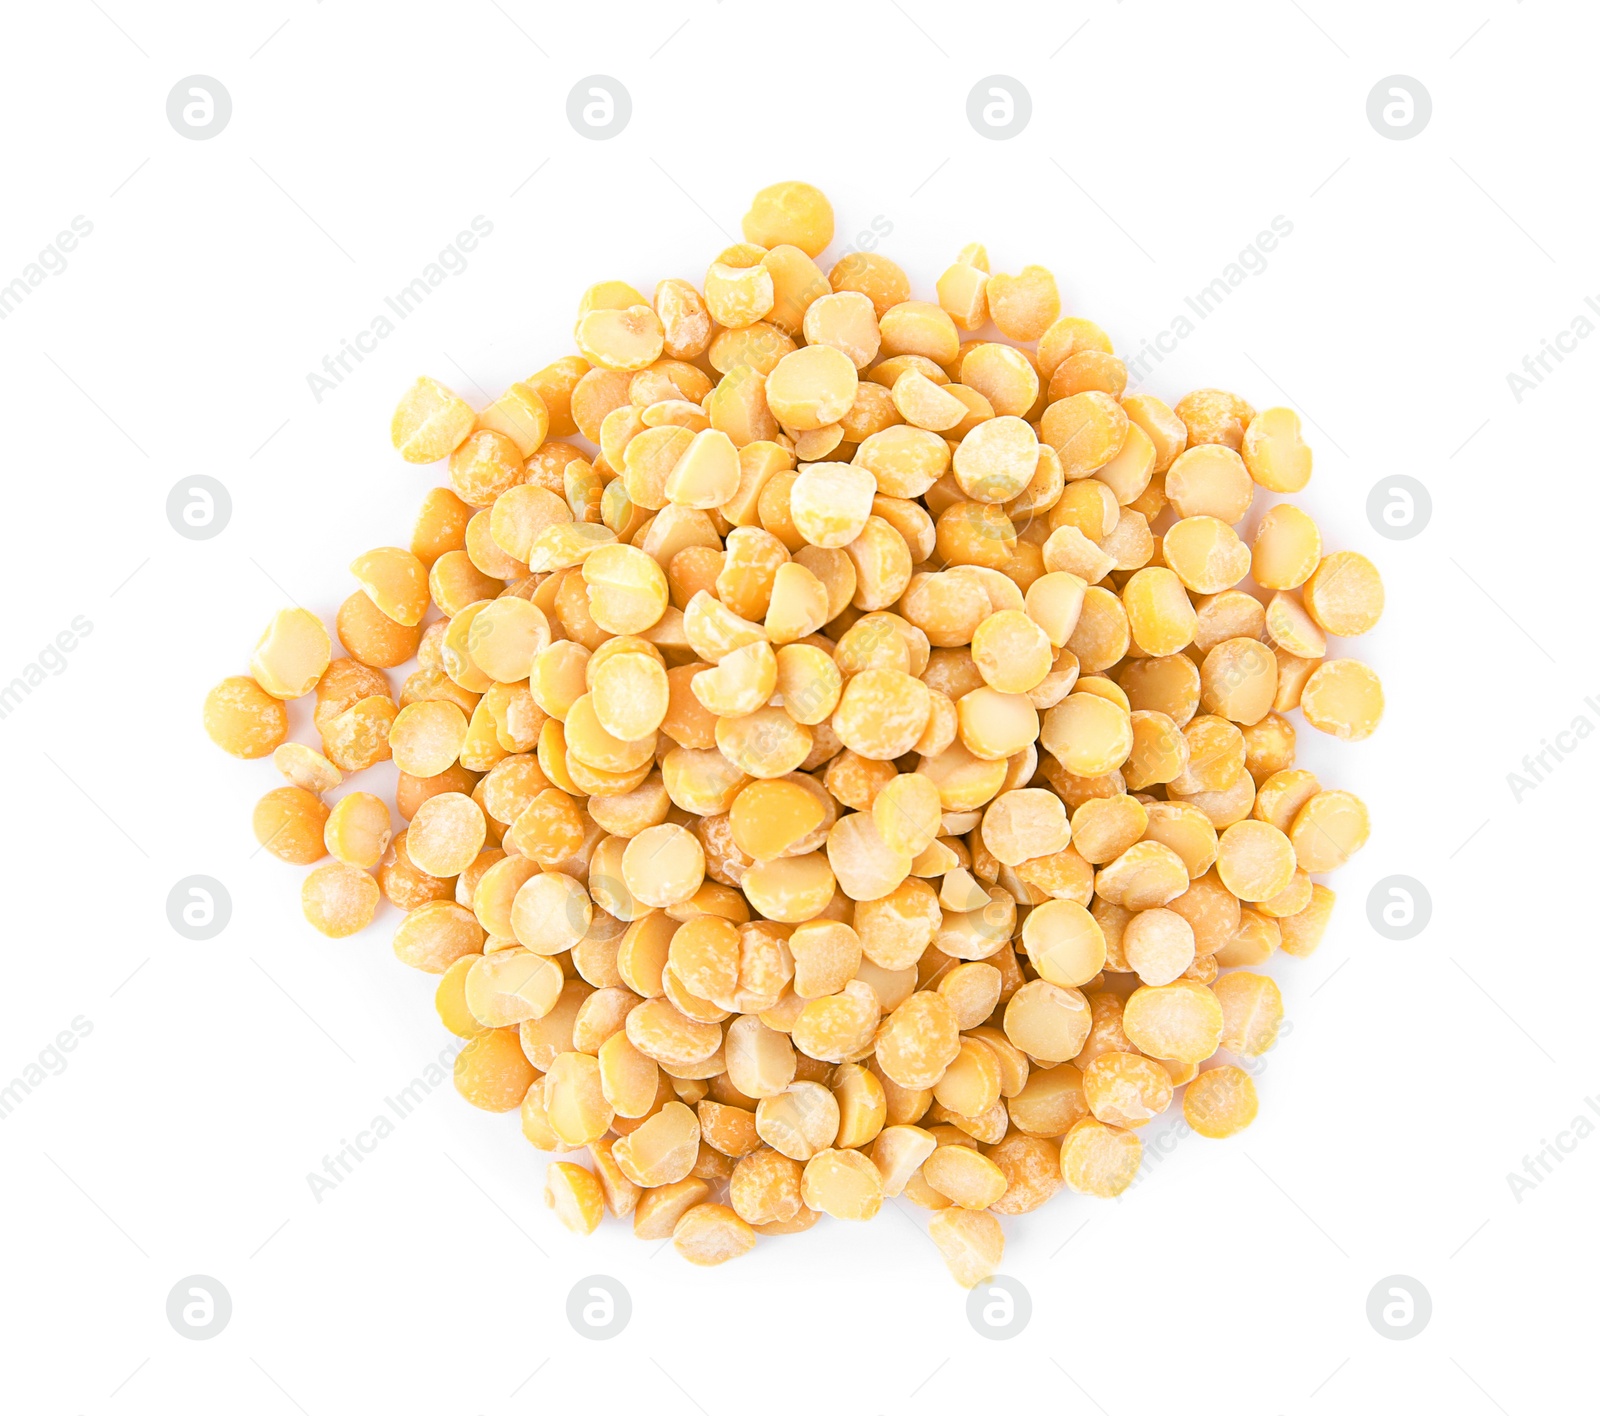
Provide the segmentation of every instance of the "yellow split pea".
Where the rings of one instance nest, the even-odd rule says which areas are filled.
[[[206,695],[204,731],[232,756],[272,759],[282,784],[258,801],[250,824],[263,852],[305,866],[300,908],[326,938],[356,935],[390,902],[396,958],[433,976],[435,1011],[461,1047],[453,1080],[470,1105],[518,1115],[524,1138],[551,1158],[541,1188],[558,1222],[586,1235],[609,1213],[698,1266],[716,1266],[828,1217],[859,1222],[902,1195],[929,1212],[929,1235],[958,1283],[979,1285],[1001,1267],[1005,1217],[1027,1214],[1063,1188],[1097,1199],[1125,1195],[1141,1170],[1141,1128],[1176,1105],[1204,1137],[1232,1136],[1257,1114],[1249,1060],[1272,1049],[1284,1023],[1273,960],[1315,952],[1335,902],[1322,877],[1364,846],[1372,827],[1360,798],[1295,765],[1300,723],[1357,742],[1381,726],[1383,685],[1336,642],[1375,628],[1385,605],[1379,568],[1356,550],[1332,545],[1291,498],[1309,486],[1314,461],[1297,415],[1209,387],[1167,401],[1127,390],[1128,369],[1104,327],[1062,310],[1057,277],[1040,264],[996,270],[982,244],[965,245],[929,291],[878,250],[827,260],[835,213],[817,187],[785,180],[755,194],[736,244],[705,254],[703,280],[598,281],[579,296],[567,351],[475,407],[426,377],[404,392],[390,427],[401,460],[439,466],[408,533],[356,556],[333,621],[295,607],[276,614],[245,664]],[[393,759],[395,794],[355,774]]]

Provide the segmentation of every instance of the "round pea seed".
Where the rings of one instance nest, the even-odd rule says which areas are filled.
[[[485,1028],[457,1054],[454,1069],[454,1083],[458,1092],[470,1103],[485,1110],[500,1112],[515,1110],[524,1103],[538,1075],[521,1050],[516,1028]],[[557,1139],[551,1134],[552,1147]]]
[[[1142,1155],[1142,1142],[1131,1131],[1103,1123],[1094,1117],[1086,1117],[1073,1124],[1062,1143],[1061,1156],[1062,1178],[1068,1187],[1081,1194],[1104,1198],[1115,1198],[1131,1185],[1138,1172]]]
[[[674,1248],[686,1260],[702,1267],[719,1265],[748,1252],[756,1243],[756,1232],[733,1209],[717,1203],[701,1203],[690,1208],[678,1218],[671,1232]]]
[[[704,880],[705,858],[703,849],[694,835],[681,826],[665,824],[649,828],[630,840],[622,855],[622,874],[630,893],[643,904],[657,907],[675,904],[692,896]]]
[[[1276,1041],[1284,1010],[1281,993],[1275,981],[1267,976],[1240,970],[1219,977],[1212,988],[1223,1011],[1224,1026],[1220,1046],[1241,1057],[1258,1057],[1270,1049]]]
[[[1384,704],[1382,686],[1377,674],[1366,665],[1354,660],[1339,659],[1322,663],[1313,668],[1301,689],[1299,705],[1307,721],[1314,727],[1347,741],[1364,739],[1373,733],[1381,720]]]
[[[929,1224],[929,1236],[939,1249],[953,1278],[962,1286],[970,1289],[987,1280],[999,1271],[1004,1248],[1004,1233],[998,1221],[985,1211],[952,1206],[934,1213]]]
[[[1050,671],[1054,658],[1054,645],[1043,627],[1023,609],[1009,609],[987,616],[970,636],[972,658],[987,685],[1003,693],[1026,693],[1039,685]]]
[[[468,1010],[482,1027],[506,1027],[545,1017],[556,1005],[562,990],[561,969],[548,959],[519,948],[505,948],[479,956],[467,970],[464,985],[464,998]]]
[[[250,667],[255,682],[273,697],[286,700],[299,697],[311,691],[329,665],[331,654],[331,641],[320,619],[302,608],[279,611],[263,634],[251,656]]]
[[[1173,1095],[1173,1083],[1170,1075],[1160,1063],[1136,1053],[1113,1051],[1100,1055],[1083,1072],[1083,1087],[1085,1099],[1095,1119],[1107,1125],[1130,1129],[1146,1124],[1166,1109]]]
[[[756,1129],[762,1140],[776,1151],[792,1160],[806,1162],[827,1149],[838,1134],[840,1107],[830,1091],[816,1082],[795,1081],[775,1095],[759,1100],[756,1110]]]
[[[432,777],[443,773],[457,761],[467,735],[468,719],[459,706],[449,701],[433,700],[413,703],[403,706],[389,727],[388,741],[392,757],[400,771],[419,777]]]
[[[1250,572],[1260,586],[1274,590],[1295,588],[1304,584],[1321,560],[1321,538],[1316,524],[1305,512],[1289,503],[1281,503],[1267,510],[1258,526],[1252,547]]]
[[[1089,1032],[1090,1012],[1087,1002],[1075,987],[1059,986],[1042,978],[1025,984],[1012,996],[1005,1009],[1004,1028],[1007,1038],[1024,1053],[1047,1064],[1069,1060],[1078,1054]]]
[[[1215,1139],[1230,1137],[1248,1126],[1255,1118],[1258,1106],[1255,1084],[1249,1074],[1234,1066],[1219,1066],[1199,1073],[1187,1086],[1183,1103],[1184,1120],[1200,1135]]]
[[[831,243],[834,230],[833,210],[826,196],[814,186],[799,181],[785,181],[764,188],[755,195],[749,210],[742,219],[741,228],[747,240],[768,248],[781,244],[791,244],[798,247],[808,256],[815,258]]]
[[[259,846],[279,858],[293,863],[309,864],[321,859],[325,852],[324,829],[331,811],[319,798],[301,788],[290,786],[270,791],[257,802],[252,819],[253,830]]]
[[[407,462],[424,463],[437,461],[449,455],[473,429],[475,416],[470,406],[446,388],[430,378],[420,377],[402,398],[392,418],[391,437],[393,445]]]
[[[473,799],[456,791],[431,797],[419,807],[407,831],[407,848],[413,862],[424,871],[439,878],[455,876],[470,865],[482,848],[486,837],[487,827],[483,811]]]
[[[1360,799],[1345,791],[1319,791],[1310,797],[1294,816],[1288,833],[1298,865],[1309,873],[1319,873],[1337,868],[1365,844],[1370,830],[1367,809]]]
[[[1099,924],[1082,905],[1069,900],[1051,899],[1031,909],[1023,925],[1022,941],[1031,963],[1042,979],[1061,988],[1074,989],[1094,978],[1106,964],[1106,940]]]
[[[1249,420],[1240,449],[1252,479],[1267,490],[1280,493],[1299,492],[1309,483],[1312,467],[1312,453],[1301,438],[1299,417],[1292,410],[1280,407],[1263,410]]]
[[[233,676],[222,681],[208,693],[204,707],[204,727],[211,740],[231,755],[247,759],[264,757],[283,744],[288,732],[288,714],[281,699],[269,693],[251,677]]]
[[[393,940],[394,952],[401,961],[425,972],[442,973],[460,958],[481,952],[486,935],[471,912],[453,902],[441,899],[420,901],[403,920]]]
[[[302,909],[306,918],[318,931],[331,938],[343,938],[359,932],[371,922],[379,902],[379,886],[369,871],[341,862],[321,865],[306,877],[301,890]]]
[[[585,935],[593,918],[593,905],[582,884],[561,872],[546,871],[529,876],[517,889],[511,906],[510,921],[514,937],[524,947],[541,956],[555,956],[571,948]]]
[[[1222,1009],[1211,991],[1198,983],[1181,980],[1166,985],[1141,987],[1129,997],[1122,1011],[1122,1027],[1129,1041],[1150,1057],[1197,1063],[1211,1056],[1220,1044],[1223,1025]]]
[[[1069,773],[1082,777],[1093,777],[1114,770],[1126,760],[1132,747],[1132,725],[1130,715],[1116,704],[1098,696],[1081,692],[1072,694],[1044,715],[1039,741]]]
[[[1123,928],[1121,943],[1124,957],[1143,984],[1155,986],[1170,983],[1182,976],[1196,958],[1195,933],[1190,923],[1181,913],[1165,908],[1157,907],[1135,912]]]

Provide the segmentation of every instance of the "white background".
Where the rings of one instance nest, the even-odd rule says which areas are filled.
[[[1517,804],[1505,776],[1600,693],[1593,663],[1596,340],[1517,402],[1505,378],[1597,293],[1592,11],[1550,3],[925,4],[671,0],[655,5],[64,2],[10,10],[0,112],[8,134],[2,284],[81,213],[94,231],[0,326],[6,526],[0,680],[10,681],[78,614],[94,630],[1,726],[7,972],[0,993],[0,1084],[81,1014],[93,1031],[0,1125],[6,1233],[0,1397],[15,1412],[529,1412],[561,1399],[592,1409],[946,1411],[1026,1398],[1069,1413],[1570,1410],[1587,1400],[1600,1139],[1588,1139],[1519,1203],[1506,1178],[1596,1095],[1593,740]],[[1305,498],[1329,544],[1370,554],[1389,588],[1384,624],[1354,649],[1384,675],[1389,715],[1369,743],[1302,742],[1305,759],[1372,805],[1372,843],[1335,881],[1341,904],[1319,954],[1273,962],[1294,1025],[1260,1073],[1261,1119],[1236,1141],[1181,1140],[1116,1204],[1063,1194],[1008,1228],[1007,1270],[1032,1292],[1032,1325],[1005,1345],[980,1339],[909,1203],[864,1228],[828,1221],[719,1270],[698,1271],[611,1221],[588,1240],[565,1234],[541,1204],[542,1162],[517,1129],[441,1090],[319,1205],[305,1181],[447,1042],[430,1006],[434,981],[394,962],[392,908],[358,939],[326,941],[300,919],[297,871],[254,851],[248,813],[275,771],[222,757],[199,731],[200,700],[290,599],[332,616],[357,551],[406,539],[415,502],[439,470],[404,465],[387,444],[397,394],[425,370],[478,401],[566,351],[575,300],[596,279],[699,278],[759,185],[793,176],[830,192],[842,246],[879,217],[921,296],[964,242],[986,240],[996,269],[1052,266],[1066,302],[1135,351],[1279,214],[1294,233],[1144,384],[1169,402],[1202,385],[1300,409],[1318,464]],[[319,404],[305,378],[480,213],[494,231],[419,311]],[[568,1289],[598,1271],[631,1290],[633,1322],[608,1345],[580,1340],[564,1318]],[[168,489],[201,472],[231,489],[233,522],[211,542],[182,540],[164,518]],[[1431,489],[1434,519],[1415,540],[1387,542],[1366,521],[1368,489],[1402,471]],[[167,891],[191,873],[225,882],[234,919],[215,941],[190,943],[167,926]],[[1435,912],[1419,939],[1387,942],[1366,923],[1367,890],[1392,873],[1424,882]],[[613,141],[585,141],[565,120],[568,89],[595,72],[627,85],[634,117]],[[966,120],[968,89],[998,72],[1032,91],[1033,121],[1016,139],[988,142]],[[213,1341],[185,1341],[164,1316],[168,1290],[198,1272],[232,1293],[232,1323]],[[1435,106],[1420,137],[1387,141],[1366,120],[1368,90],[1392,73],[1419,78]],[[168,90],[197,72],[228,87],[234,115],[219,137],[188,142],[166,120]],[[1433,1321],[1412,1341],[1385,1341],[1366,1320],[1368,1290],[1399,1273],[1432,1293]]]

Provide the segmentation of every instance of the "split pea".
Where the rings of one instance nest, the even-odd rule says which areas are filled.
[[[1371,827],[1361,800],[1297,766],[1293,715],[1344,741],[1369,736],[1384,709],[1378,675],[1327,645],[1375,627],[1385,599],[1379,569],[1356,550],[1328,549],[1307,513],[1281,502],[1243,532],[1257,487],[1281,496],[1307,487],[1313,458],[1295,413],[1202,388],[1169,405],[1126,389],[1128,370],[1102,327],[1062,309],[1056,278],[1042,266],[993,273],[984,246],[966,246],[924,301],[893,260],[855,249],[822,272],[835,216],[816,187],[783,181],[755,195],[739,242],[711,255],[703,282],[595,283],[577,301],[576,348],[474,408],[428,378],[405,391],[390,429],[403,460],[442,463],[404,544],[364,551],[330,633],[313,611],[282,610],[237,676],[207,694],[205,732],[230,755],[272,758],[285,784],[258,802],[251,827],[264,851],[306,866],[301,911],[328,938],[358,934],[385,896],[406,913],[392,940],[399,960],[438,977],[435,1010],[462,1048],[454,1082],[471,1105],[519,1113],[524,1136],[555,1158],[543,1190],[560,1223],[588,1234],[608,1209],[696,1265],[717,1265],[828,1216],[864,1220],[901,1194],[931,1213],[929,1233],[959,1283],[976,1285],[1000,1268],[1003,1215],[1025,1215],[1062,1189],[1115,1198],[1138,1176],[1141,1128],[1182,1094],[1185,1119],[1204,1136],[1232,1135],[1256,1115],[1255,1083],[1213,1056],[1261,1057],[1283,1026],[1273,956],[1307,957],[1327,932],[1334,893],[1314,880],[1362,847]],[[349,775],[391,759],[399,773],[392,806]],[[314,692],[312,740],[290,743],[287,701]]]

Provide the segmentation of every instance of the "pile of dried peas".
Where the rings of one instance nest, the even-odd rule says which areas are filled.
[[[717,1264],[826,1215],[860,1221],[900,1194],[932,1212],[929,1229],[956,1280],[971,1287],[999,1268],[1003,1216],[1032,1211],[1061,1188],[1112,1198],[1139,1170],[1140,1128],[1174,1101],[1200,1135],[1231,1136],[1257,1114],[1251,1075],[1216,1054],[1254,1059],[1273,1045],[1283,1011],[1277,984],[1250,967],[1317,948],[1335,896],[1313,877],[1343,864],[1369,833],[1363,803],[1295,766],[1292,712],[1341,739],[1368,737],[1383,711],[1377,675],[1326,644],[1372,628],[1384,604],[1377,570],[1356,552],[1323,553],[1316,523],[1286,501],[1267,508],[1249,545],[1236,534],[1257,493],[1301,491],[1312,468],[1295,413],[1203,388],[1169,405],[1125,390],[1126,370],[1097,324],[1061,312],[1049,270],[991,275],[984,247],[966,246],[925,303],[885,256],[854,251],[822,273],[833,210],[817,189],[794,181],[764,189],[702,284],[664,279],[650,300],[621,280],[593,285],[580,300],[573,354],[516,383],[480,413],[430,378],[407,390],[392,420],[393,445],[413,464],[448,460],[449,483],[425,496],[408,549],[378,547],[350,566],[360,586],[337,611],[338,660],[321,620],[303,608],[279,612],[254,650],[250,675],[224,679],[205,700],[206,731],[232,755],[272,758],[288,781],[257,804],[253,829],[267,851],[313,869],[301,888],[306,919],[332,938],[363,930],[383,895],[406,913],[393,944],[403,962],[439,976],[437,1012],[461,1039],[455,1085],[477,1107],[519,1113],[538,1149],[590,1155],[547,1165],[545,1198],[570,1229],[591,1232],[606,1209],[699,1264]],[[323,798],[349,774],[393,758],[401,832],[376,794]],[[287,741],[286,701],[311,693],[322,750]],[[416,660],[397,697],[384,672]]]

